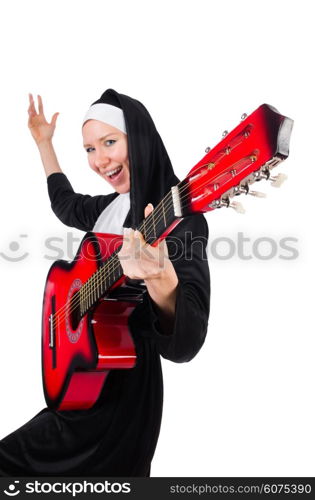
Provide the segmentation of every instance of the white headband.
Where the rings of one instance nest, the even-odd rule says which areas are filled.
[[[96,103],[91,106],[85,115],[83,121],[83,126],[86,121],[90,119],[94,119],[108,124],[118,129],[124,133],[127,134],[126,126],[124,116],[122,109],[112,105],[103,103]]]

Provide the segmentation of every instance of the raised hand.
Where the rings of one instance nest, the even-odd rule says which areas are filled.
[[[44,142],[48,142],[52,139],[54,132],[57,118],[59,113],[57,112],[53,115],[50,124],[46,119],[44,113],[42,99],[40,95],[37,96],[38,100],[38,113],[36,110],[34,100],[32,94],[29,94],[29,104],[28,113],[29,117],[28,122],[28,126],[35,141],[37,145]]]

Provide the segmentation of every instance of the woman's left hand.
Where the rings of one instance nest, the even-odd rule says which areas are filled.
[[[162,240],[154,247],[146,243],[140,232],[130,229],[125,232],[122,247],[118,255],[124,274],[132,279],[144,279],[148,293],[156,307],[162,329],[165,334],[172,333],[174,324],[178,279],[174,266],[169,258],[166,241]],[[152,212],[153,208],[152,203],[145,208],[145,218]]]
[[[148,280],[160,278],[162,277],[170,263],[168,256],[167,244],[165,240],[161,240],[156,246],[152,246],[146,243],[142,234],[141,233],[130,228],[124,230],[123,244],[118,255],[124,274],[132,279],[139,279]],[[153,211],[153,207],[150,203],[145,209],[145,218]]]
[[[165,334],[172,333],[174,324],[178,279],[174,266],[169,258],[166,241],[162,240],[154,247],[146,243],[140,232],[130,229],[125,231],[122,247],[118,255],[124,274],[132,279],[144,279],[148,293],[156,307],[162,329]],[[153,208],[152,204],[148,204],[145,210],[145,218],[152,212]]]

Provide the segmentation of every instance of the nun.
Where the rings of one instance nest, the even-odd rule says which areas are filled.
[[[135,368],[127,370],[111,370],[96,404],[89,410],[61,411],[45,408],[24,425],[0,441],[0,476],[85,476],[148,477],[161,426],[163,399],[163,384],[161,357],[177,363],[188,362],[197,354],[204,342],[207,330],[210,298],[210,280],[206,252],[208,229],[204,215],[187,216],[179,223],[171,234],[156,247],[146,246],[151,252],[140,252],[140,258],[135,259],[133,249],[138,242],[142,249],[145,245],[143,234],[135,230],[172,187],[178,183],[165,147],[148,111],[139,101],[108,88],[88,109],[82,124],[83,143],[87,154],[89,166],[113,188],[113,194],[94,196],[76,193],[60,167],[52,143],[58,113],[54,114],[50,123],[45,118],[42,100],[38,95],[38,113],[31,93],[29,108],[29,128],[38,148],[47,177],[48,191],[53,212],[65,225],[84,231],[92,231],[124,235],[119,257],[125,275],[134,280],[143,280],[145,287],[143,298],[129,317],[129,327],[136,347],[137,361]],[[193,432],[193,426],[186,432]]]

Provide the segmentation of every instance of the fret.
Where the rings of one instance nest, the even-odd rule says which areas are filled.
[[[112,278],[113,284],[116,280],[116,264],[115,259],[113,259],[112,274]]]
[[[100,287],[101,283],[100,278],[100,269],[98,269],[97,274],[97,298],[101,297],[100,296]]]
[[[143,222],[143,232],[144,240],[147,241],[147,237],[146,224],[146,219],[144,219]]]
[[[106,292],[107,288],[107,276],[106,267],[107,266],[103,265],[102,273],[103,277],[103,295]]]
[[[113,277],[113,282],[117,281],[116,280],[116,271],[118,267],[118,265],[116,268],[116,264],[114,256],[113,259],[113,275],[112,279]]]
[[[98,270],[98,300],[102,295],[102,284],[103,286],[102,279],[102,270],[101,266]]]
[[[174,211],[172,192],[170,191],[161,201],[156,208],[152,211],[150,215],[144,219],[137,229],[142,233],[144,238],[147,243],[152,244],[157,240],[172,223],[177,217],[175,216]],[[177,197],[179,201],[179,197],[177,196]]]
[[[156,230],[154,218],[154,209],[151,214],[152,220],[153,230],[154,240],[156,240],[157,239]]]
[[[107,263],[105,264],[106,278],[106,289],[107,291],[110,287],[113,281],[112,278],[112,271],[115,264],[114,260],[114,256],[112,255],[109,259]]]
[[[161,202],[163,216],[164,224],[165,229],[167,225],[165,212],[164,205],[164,200],[163,198]]]
[[[111,286],[113,282],[112,274],[115,264],[115,257],[113,254],[109,259],[108,261],[106,274],[107,276],[107,280],[106,289],[108,290]]]
[[[105,277],[104,268],[102,268],[101,273],[101,295],[102,297],[105,291]]]
[[[123,274],[119,259],[116,253],[115,255],[114,253],[113,257],[112,276],[112,280],[111,284],[112,284]]]
[[[103,290],[103,294],[105,293],[108,287],[107,281],[108,275],[107,269],[106,268],[106,264],[104,264],[102,269],[103,279],[104,286]]]

